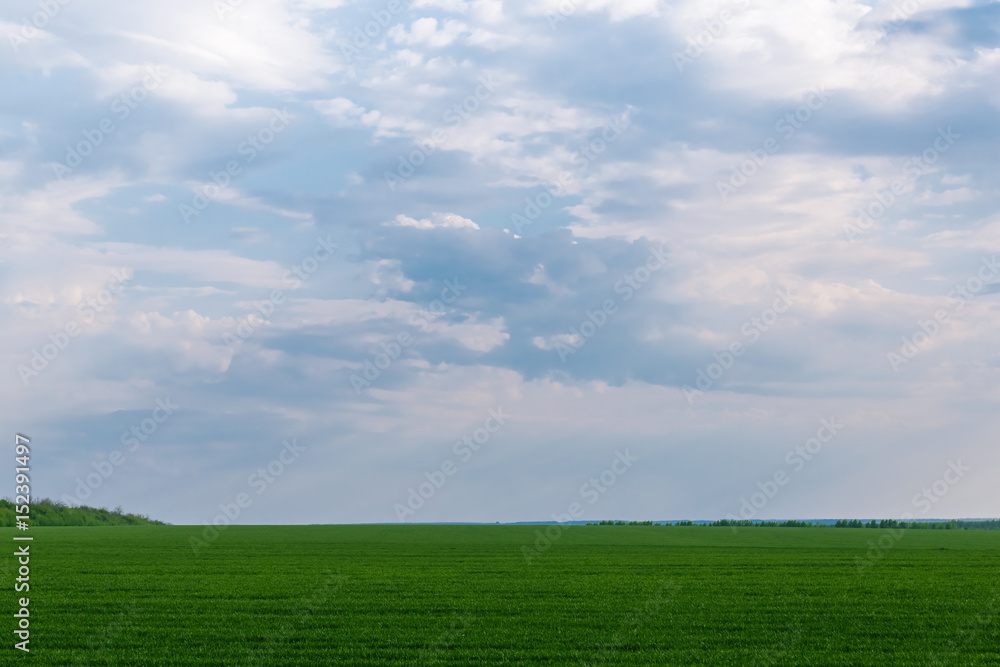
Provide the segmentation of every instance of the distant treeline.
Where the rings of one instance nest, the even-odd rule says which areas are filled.
[[[605,520],[597,522],[590,522],[585,525],[619,525],[642,526],[662,525],[667,526],[692,526],[697,525],[709,527],[779,527],[854,528],[873,528],[877,529],[894,528],[918,529],[971,530],[1000,530],[1000,520],[988,520],[970,521],[960,520],[938,521],[899,521],[891,519],[863,521],[856,519],[842,519],[832,523],[791,520],[783,521],[721,520],[696,524],[692,521],[661,522],[645,521]]]
[[[70,507],[64,503],[45,498],[31,503],[29,517],[27,522],[29,526],[98,526],[121,525],[167,525],[163,522],[152,520],[148,516],[124,513],[120,507],[111,510],[86,506]],[[18,516],[12,503],[5,499],[0,499],[0,527],[15,527]]]

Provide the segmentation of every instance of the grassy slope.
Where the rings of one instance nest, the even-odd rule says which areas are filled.
[[[72,664],[80,657],[92,664],[524,664],[831,665],[921,665],[938,656],[943,665],[999,665],[1000,533],[936,531],[911,531],[867,568],[856,563],[886,530],[751,529],[574,526],[544,553],[527,564],[520,546],[534,543],[537,526],[444,526],[232,527],[195,557],[187,539],[201,528],[169,527],[32,528],[32,656],[38,664]],[[0,559],[0,586],[12,598],[13,558]],[[0,528],[0,539],[9,541],[14,531]]]
[[[30,503],[29,526],[93,526],[162,524],[145,516],[125,513],[118,510],[111,510],[86,506],[70,507],[48,499],[42,499]],[[8,500],[0,498],[0,527],[14,527],[17,517],[15,506]]]

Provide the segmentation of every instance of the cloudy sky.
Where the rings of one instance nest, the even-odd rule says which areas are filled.
[[[241,503],[239,523],[316,523],[545,520],[575,508],[575,518],[682,519],[996,516],[1000,387],[1000,222],[996,173],[1000,102],[1000,5],[980,0],[836,1],[710,0],[388,0],[152,0],[141,2],[8,1],[0,11],[0,283],[3,431],[31,436],[33,494],[140,512],[178,524],[203,524]]]

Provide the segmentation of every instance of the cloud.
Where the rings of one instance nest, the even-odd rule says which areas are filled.
[[[436,8],[455,13],[466,13],[469,8],[469,3],[464,0],[416,0],[412,3],[414,8]]]
[[[408,46],[422,45],[432,48],[444,47],[454,43],[457,38],[468,31],[468,27],[465,23],[455,20],[447,20],[439,25],[437,19],[426,17],[413,21],[408,32],[402,25],[393,26],[387,34],[397,43]]]
[[[339,97],[314,103],[317,111],[327,116],[335,123],[345,126],[359,125],[372,126],[378,122],[380,115],[378,110],[367,111],[362,107],[343,97]]]
[[[24,44],[0,52],[8,122],[0,129],[0,284],[1,350],[9,380],[0,398],[62,461],[37,491],[57,497],[132,424],[166,395],[186,406],[136,460],[136,468],[98,490],[95,503],[129,506],[176,523],[209,521],[215,512],[194,487],[226,497],[289,436],[308,442],[310,461],[254,508],[253,522],[282,522],[289,502],[320,509],[302,521],[392,521],[391,505],[465,433],[501,404],[513,416],[493,446],[420,516],[429,521],[542,519],[606,464],[609,442],[627,442],[643,457],[643,471],[600,511],[608,516],[719,518],[815,428],[819,415],[845,417],[844,439],[809,471],[811,482],[768,505],[779,516],[897,515],[948,455],[976,461],[978,480],[938,505],[943,515],[981,514],[1000,460],[984,443],[997,428],[997,281],[988,268],[1000,245],[995,177],[997,87],[996,3],[927,0],[909,14],[889,2],[675,2],[418,0],[379,22],[386,4],[312,0],[241,4],[219,12],[211,2],[153,3],[60,14]],[[9,8],[0,30],[20,31],[22,17]],[[894,369],[889,356],[915,340],[904,365]],[[181,210],[207,192],[205,205],[186,220]],[[194,478],[182,464],[194,451],[202,463]],[[24,383],[21,371],[40,359],[46,366]],[[943,308],[949,317],[931,336],[925,330]],[[112,295],[107,286],[124,270],[126,288]],[[954,298],[981,283],[971,300]]]
[[[978,193],[968,188],[954,188],[938,192],[933,192],[927,191],[918,196],[915,201],[921,204],[932,206],[949,206],[958,203],[971,201],[977,198]]]
[[[235,227],[230,230],[230,237],[243,242],[252,243],[260,243],[265,241],[269,238],[267,234],[264,230],[254,227]]]
[[[418,220],[412,218],[401,214],[396,217],[392,224],[405,227],[413,227],[419,229],[450,228],[468,228],[478,230],[479,226],[471,220],[462,217],[452,213],[432,213],[430,218],[426,218]]]

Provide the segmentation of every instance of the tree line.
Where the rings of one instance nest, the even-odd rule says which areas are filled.
[[[673,526],[691,526],[698,525],[708,527],[789,527],[800,528],[805,527],[828,528],[872,528],[877,529],[894,528],[908,529],[977,530],[1000,530],[1000,519],[984,520],[911,521],[902,521],[890,519],[864,521],[856,519],[841,519],[831,523],[794,520],[779,521],[763,520],[723,519],[715,521],[696,524],[689,520],[671,522],[608,520],[587,523],[586,525]]]
[[[124,513],[120,506],[112,510],[86,506],[72,507],[62,502],[45,498],[31,503],[28,522],[30,526],[101,526],[124,525],[167,525],[141,514]],[[0,498],[0,527],[15,527],[18,516],[14,505],[8,500]]]

